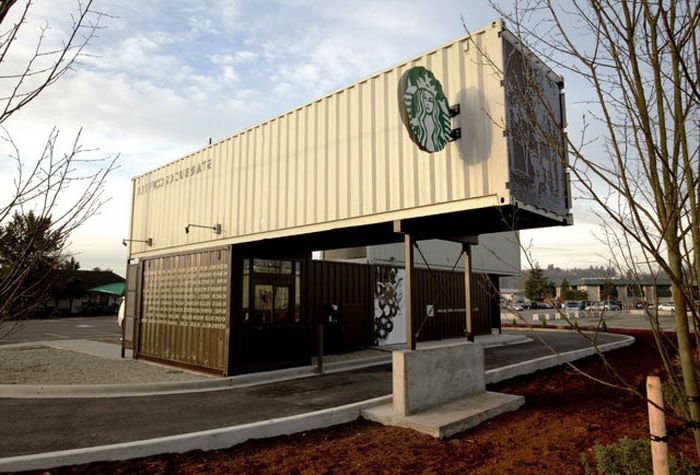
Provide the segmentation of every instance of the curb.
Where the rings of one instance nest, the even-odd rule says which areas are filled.
[[[360,369],[387,364],[391,364],[391,354],[346,361],[324,364],[324,372],[320,374],[315,372],[315,366],[308,366],[241,375],[223,378],[178,382],[119,384],[79,385],[0,385],[0,397],[21,399],[34,398],[71,398],[82,397],[89,398],[132,397],[203,392],[238,388],[280,382]]]
[[[26,399],[31,398],[91,398],[132,397],[190,393],[213,391],[267,384],[318,376],[315,364],[307,366],[270,371],[262,373],[253,373],[223,378],[176,382],[83,385],[0,385],[0,398]],[[391,364],[391,351],[384,354],[359,359],[324,363],[323,375]],[[486,348],[522,344],[533,340],[524,337],[501,343],[494,343],[482,345]]]
[[[21,399],[36,398],[74,398],[78,397],[91,398],[132,397],[191,393],[241,388],[319,376],[315,371],[315,366],[306,366],[260,373],[254,373],[224,378],[179,382],[87,385],[0,385],[0,397]],[[556,355],[552,355],[492,370],[486,371],[486,383],[490,384],[521,375],[527,374],[595,354],[594,348],[586,348]],[[391,364],[391,355],[384,355],[324,364],[324,374],[329,374]],[[620,334],[621,340],[597,346],[601,352],[631,345],[635,338]],[[562,331],[562,329],[534,329],[538,331]],[[516,341],[508,345],[524,343],[524,341]],[[497,344],[485,347],[502,346]]]
[[[8,472],[37,470],[102,461],[119,461],[167,453],[182,453],[193,450],[207,450],[224,449],[251,439],[259,439],[292,434],[328,427],[353,421],[359,418],[362,410],[368,407],[391,402],[393,396],[389,395],[328,409],[292,416],[223,428],[137,441],[84,448],[28,455],[0,458],[0,472]]]
[[[515,377],[529,374],[593,355],[597,352],[605,352],[632,345],[635,341],[635,338],[627,335],[618,335],[622,338],[620,340],[598,345],[597,348],[591,347],[546,356],[527,361],[485,371],[485,380],[486,384],[491,384],[506,380]]]

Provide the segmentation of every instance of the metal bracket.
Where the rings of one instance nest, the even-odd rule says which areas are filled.
[[[450,137],[449,141],[451,142],[460,139],[462,135],[461,134],[461,128],[455,128],[457,129],[452,129],[450,133]]]
[[[460,114],[461,110],[460,105],[459,103],[449,107],[450,118],[454,117]]]
[[[185,233],[189,234],[191,226],[192,227],[198,228],[211,229],[216,234],[221,234],[222,230],[221,224],[217,223],[211,226],[205,225],[194,224],[190,223],[185,228]]]
[[[144,240],[132,239],[124,239],[123,238],[122,243],[126,248],[128,242],[139,242],[143,243],[147,246],[152,246],[153,242],[152,238],[148,238]]]

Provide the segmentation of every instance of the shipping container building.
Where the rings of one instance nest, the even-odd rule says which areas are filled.
[[[401,242],[410,234],[435,268],[416,269],[411,308],[415,319],[427,319],[417,339],[445,338],[465,335],[465,271],[458,265],[449,269],[450,254],[459,256],[466,243],[479,242],[470,262],[476,276],[470,284],[475,311],[473,332],[486,333],[497,327],[497,276],[519,271],[518,229],[571,224],[568,179],[565,169],[563,80],[522,47],[499,20],[483,29],[417,56],[134,178],[129,235],[125,343],[133,347],[135,356],[226,374],[307,363],[313,350],[312,334],[316,325],[325,323],[328,352],[399,341],[404,262]],[[412,141],[402,119],[397,88],[406,72],[419,65],[432,72],[441,83],[451,111],[451,138],[441,151],[428,152]],[[523,98],[523,92],[545,105],[534,109]],[[515,69],[528,71],[528,88]],[[312,259],[313,251],[323,251],[321,260]]]

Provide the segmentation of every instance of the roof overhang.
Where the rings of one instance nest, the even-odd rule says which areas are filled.
[[[571,225],[571,216],[560,217],[528,207],[507,205],[501,206],[458,211],[415,218],[342,228],[260,240],[233,245],[234,252],[246,255],[294,256],[320,250],[327,250],[402,242],[405,234],[411,234],[416,240],[439,239],[476,245],[480,234],[555,226]]]

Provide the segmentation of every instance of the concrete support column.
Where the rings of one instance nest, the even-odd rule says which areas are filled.
[[[415,334],[413,330],[413,307],[412,302],[414,282],[413,276],[414,252],[414,239],[409,233],[404,234],[405,272],[405,296],[404,294],[406,317],[406,346],[407,350],[415,350],[416,344]]]

